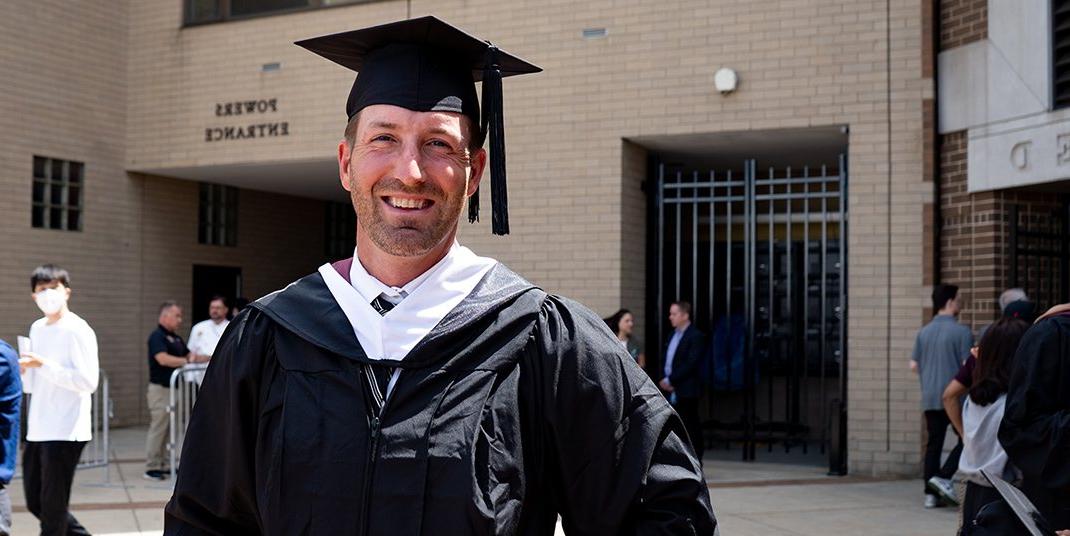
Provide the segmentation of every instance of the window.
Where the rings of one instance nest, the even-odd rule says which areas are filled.
[[[83,209],[84,163],[69,161],[39,156],[33,156],[32,208],[32,227],[37,228],[77,231],[82,231]]]
[[[185,0],[185,23],[189,25],[238,19],[283,12],[289,12],[363,2],[373,0]]]
[[[352,255],[355,244],[355,234],[356,220],[353,207],[348,203],[327,202],[325,210],[325,254],[329,259],[345,258]]]
[[[227,246],[237,246],[237,238],[238,188],[217,184],[201,183],[200,187],[198,240],[200,244]]]
[[[1070,0],[1052,0],[1051,4],[1052,12],[1052,54],[1053,108],[1061,108],[1070,106]]]

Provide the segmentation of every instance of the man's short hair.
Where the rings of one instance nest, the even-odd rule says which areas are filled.
[[[70,288],[70,277],[68,271],[54,264],[44,264],[35,268],[31,276],[31,290],[35,290],[38,285],[50,283],[58,281],[68,288]]]
[[[159,309],[159,314],[163,314],[167,310],[173,307],[180,307],[179,303],[174,300],[166,300],[160,304]]]
[[[466,116],[462,116],[463,123],[468,126],[468,145],[469,151],[473,153],[481,147],[484,141],[480,130],[479,125],[473,125],[471,120]],[[344,133],[345,140],[350,149],[354,146],[360,115],[358,111],[347,124]]]
[[[932,296],[933,310],[935,312],[943,309],[951,299],[955,299],[958,293],[959,287],[951,284],[940,284],[933,288]]]
[[[690,303],[686,301],[677,301],[670,304],[677,306],[680,311],[688,315],[689,319],[691,317],[692,307]]]
[[[215,301],[221,301],[225,307],[229,307],[228,301],[226,297],[217,294],[212,296],[209,300],[209,305]]]
[[[1005,311],[1010,304],[1017,301],[1028,301],[1028,297],[1025,291],[1020,288],[1010,288],[1002,292],[998,300],[1001,311]]]

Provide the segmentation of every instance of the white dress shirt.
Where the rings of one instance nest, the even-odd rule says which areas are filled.
[[[668,381],[671,375],[675,355],[679,344],[682,339],[683,334],[690,325],[690,321],[688,323],[675,330],[673,335],[670,339],[666,353],[666,357],[663,370],[665,380]]]
[[[24,392],[32,394],[27,421],[27,441],[88,441],[92,439],[91,396],[97,387],[99,375],[98,348],[95,333],[84,320],[72,312],[67,312],[55,323],[49,325],[44,317],[32,323],[29,335],[33,351],[44,359],[44,366],[27,370],[22,379]]]
[[[225,319],[218,323],[211,319],[206,319],[194,325],[191,330],[189,340],[187,344],[188,349],[193,352],[198,354],[210,356],[212,355],[222,335],[229,323],[229,321]]]
[[[477,256],[469,249],[454,243],[445,257],[431,268],[402,287],[390,287],[369,274],[354,253],[349,284],[329,262],[318,268],[329,290],[352,325],[357,338],[369,359],[400,361],[452,310],[466,298],[497,261],[493,259]],[[370,303],[382,293],[393,303],[395,299],[400,300],[395,307],[381,316]]]

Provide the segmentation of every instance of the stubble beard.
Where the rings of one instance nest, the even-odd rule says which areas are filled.
[[[358,225],[378,248],[387,254],[400,257],[411,257],[425,255],[440,244],[456,227],[465,205],[465,198],[464,194],[449,198],[438,192],[429,188],[419,189],[407,189],[407,193],[416,194],[430,191],[433,195],[427,196],[437,200],[430,210],[435,211],[435,217],[431,223],[421,222],[421,218],[401,218],[392,223],[387,222],[377,192],[382,185],[378,185],[372,189],[371,195],[364,195],[355,188],[351,189],[351,198],[356,214]]]

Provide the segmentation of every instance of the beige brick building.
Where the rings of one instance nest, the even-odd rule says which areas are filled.
[[[846,448],[847,469],[856,474],[914,474],[920,466],[922,423],[917,382],[906,366],[915,332],[924,321],[936,261],[945,279],[971,280],[975,324],[992,316],[988,301],[1005,280],[974,265],[971,275],[957,270],[979,256],[997,267],[1000,241],[980,215],[999,212],[1012,194],[985,197],[962,192],[964,133],[946,130],[936,92],[937,53],[984,38],[986,2],[894,2],[865,0],[520,2],[515,0],[365,1],[239,16],[258,2],[154,0],[80,3],[15,1],[0,6],[0,64],[7,82],[0,104],[0,337],[11,340],[37,316],[28,291],[29,270],[43,261],[60,263],[73,271],[73,308],[96,328],[115,403],[115,425],[145,422],[146,342],[160,301],[204,299],[204,278],[222,273],[253,299],[313,270],[346,243],[331,212],[345,198],[337,183],[335,153],[344,125],[343,106],[353,75],[291,44],[298,39],[431,13],[538,64],[546,72],[505,81],[512,235],[491,237],[488,221],[463,227],[460,240],[482,254],[496,257],[544,288],[578,299],[605,316],[624,305],[634,311],[645,336],[657,339],[656,319],[673,299],[688,299],[716,311],[726,299],[708,281],[732,264],[714,250],[731,250],[746,225],[717,214],[726,205],[701,205],[690,223],[710,223],[709,235],[693,234],[685,246],[709,250],[711,270],[694,272],[685,286],[709,288],[709,301],[677,290],[656,261],[684,239],[657,208],[673,171],[745,174],[748,163],[794,178],[804,164],[842,178],[831,186],[827,219],[792,228],[798,211],[818,201],[755,201],[754,245],[810,249],[820,228],[843,246],[821,271],[844,290],[822,315],[846,346],[822,347],[818,374],[791,375],[760,366],[758,420],[806,424],[778,442],[809,445],[810,461]],[[738,89],[722,95],[713,74],[723,67],[739,73]],[[767,194],[792,197],[804,187],[769,183]],[[795,418],[776,413],[784,397],[796,397]],[[725,408],[744,403],[737,393],[725,392]],[[753,275],[764,273],[761,253],[753,254]],[[792,334],[806,354],[812,339]],[[237,191],[237,204],[212,204]],[[716,313],[709,314],[704,329],[713,332]],[[963,253],[962,232],[975,237]],[[837,407],[846,407],[846,423],[839,423]],[[191,4],[220,11],[192,11]],[[739,448],[727,431],[725,444]]]

